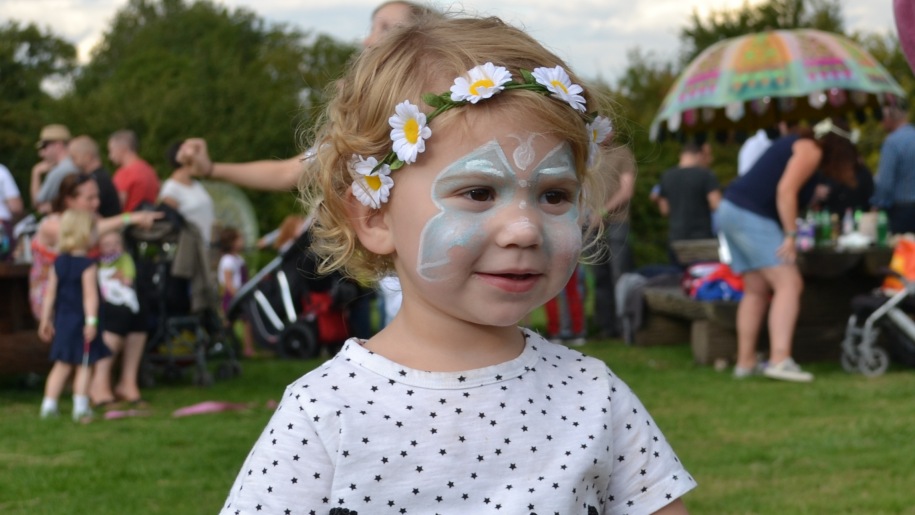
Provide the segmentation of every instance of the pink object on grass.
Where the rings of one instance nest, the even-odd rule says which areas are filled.
[[[249,408],[251,404],[245,403],[235,403],[219,401],[205,401],[175,410],[172,415],[174,417],[179,417],[204,414],[241,410]]]

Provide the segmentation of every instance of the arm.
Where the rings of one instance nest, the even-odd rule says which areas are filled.
[[[42,305],[42,309],[38,332],[41,339],[46,342],[50,342],[53,338],[54,333],[53,320],[53,309],[56,298],[57,283],[58,283],[55,269],[51,267],[45,292],[45,296]]]
[[[41,188],[41,177],[51,169],[51,165],[45,161],[41,161],[34,165],[31,172],[30,185],[29,191],[32,199],[33,205],[37,207],[38,204],[36,200],[38,197],[39,192]]]
[[[226,268],[223,272],[223,282],[225,290],[230,296],[235,296],[235,291],[233,281],[234,271],[230,268]]]
[[[793,263],[796,256],[795,239],[797,228],[796,221],[798,213],[797,195],[805,183],[812,177],[820,163],[822,156],[822,151],[816,143],[808,139],[802,139],[795,142],[792,147],[792,156],[789,160],[784,173],[777,186],[776,197],[776,205],[780,221],[786,235],[784,241],[777,251],[777,255],[786,262]]]
[[[125,213],[111,217],[100,219],[96,221],[96,230],[100,233],[123,229],[131,225],[137,225],[146,228],[151,227],[154,222],[164,216],[164,212],[154,211],[136,211],[138,212]]]
[[[98,292],[97,266],[93,264],[83,271],[81,279],[83,295],[83,302],[85,321],[83,332],[83,336],[86,341],[90,341],[95,338],[97,331],[99,301]]]
[[[670,213],[670,208],[669,203],[665,196],[658,196],[656,201],[659,211],[662,216],[668,217]]]
[[[222,180],[253,189],[282,191],[290,189],[296,186],[303,170],[301,156],[297,156],[284,160],[264,160],[241,163],[214,163],[209,156],[205,140],[198,138],[192,138],[185,141],[179,150],[178,157],[179,162],[191,164],[195,174],[202,177],[210,177]]]
[[[879,165],[874,185],[874,194],[871,199],[871,203],[874,208],[881,209],[886,209],[892,206],[893,202],[893,191],[897,183],[896,172],[899,168],[899,157],[896,149],[891,141],[885,141],[881,149]]]
[[[688,511],[682,501],[683,500],[678,498],[666,506],[654,512],[655,515],[686,515]]]
[[[625,209],[633,195],[635,180],[634,173],[630,170],[626,170],[620,175],[619,188],[607,201],[604,207],[606,212],[612,213],[622,209]]]
[[[21,197],[15,197],[6,199],[6,204],[12,215],[13,220],[15,220],[21,216],[24,208],[23,203]]]
[[[722,194],[720,190],[716,189],[717,190],[710,191],[707,195],[707,201],[711,211],[716,211],[720,202],[722,198]]]

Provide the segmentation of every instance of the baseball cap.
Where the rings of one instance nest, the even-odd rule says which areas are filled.
[[[36,148],[41,148],[45,142],[54,141],[68,141],[71,139],[71,135],[67,127],[61,124],[51,124],[42,128],[39,140],[36,144]]]

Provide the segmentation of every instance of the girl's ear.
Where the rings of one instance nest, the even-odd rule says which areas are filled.
[[[382,256],[392,254],[395,250],[392,229],[388,212],[384,205],[381,209],[374,209],[364,205],[351,196],[348,203],[347,208],[357,237],[365,249],[375,254]]]

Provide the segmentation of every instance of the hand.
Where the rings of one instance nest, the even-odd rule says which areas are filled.
[[[40,161],[33,166],[32,170],[32,174],[40,176],[45,174],[51,170],[53,166],[49,162],[45,161]]]
[[[83,333],[84,341],[91,341],[95,339],[97,332],[97,327],[94,325],[84,325]]]
[[[796,261],[797,253],[795,239],[789,236],[786,236],[781,244],[776,251],[777,257],[783,262],[787,264],[794,264]]]
[[[131,225],[137,225],[144,229],[148,229],[152,227],[153,223],[160,218],[164,217],[165,213],[158,211],[138,211],[130,213],[130,221]]]
[[[207,144],[205,140],[201,138],[191,138],[186,140],[179,149],[177,156],[177,161],[185,166],[190,166],[194,175],[202,177],[207,177],[211,175],[213,170],[213,164],[208,152]]]
[[[53,324],[50,323],[50,321],[42,320],[39,325],[38,332],[39,337],[43,342],[49,343],[53,340],[54,332]]]

